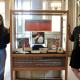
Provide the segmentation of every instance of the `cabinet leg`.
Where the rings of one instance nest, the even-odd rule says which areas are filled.
[[[13,71],[13,80],[16,80],[16,75],[15,72],[17,71]]]
[[[65,70],[65,80],[67,80],[67,70]]]
[[[15,75],[16,77],[15,71],[12,70],[11,73],[11,80],[16,80],[16,78]]]

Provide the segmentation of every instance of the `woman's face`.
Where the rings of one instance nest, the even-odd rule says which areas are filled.
[[[2,17],[0,15],[0,26],[2,23]]]

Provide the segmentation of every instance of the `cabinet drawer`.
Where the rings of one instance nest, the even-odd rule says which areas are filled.
[[[50,66],[48,67],[52,66],[54,67],[55,66],[59,66],[64,67],[65,65],[65,58],[63,57],[43,57],[41,58],[14,58],[14,62],[12,63],[14,63],[14,67],[45,67],[48,66],[46,67]]]

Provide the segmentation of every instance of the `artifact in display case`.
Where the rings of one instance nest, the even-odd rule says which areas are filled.
[[[25,20],[25,30],[28,31],[51,31],[51,20]]]
[[[44,44],[45,39],[44,36],[44,32],[32,32],[32,44]]]
[[[64,52],[63,48],[59,47],[57,50],[57,53],[64,53]]]
[[[59,47],[60,47],[60,39],[49,38],[48,40],[47,38],[47,44],[48,48],[55,49]]]
[[[40,53],[47,53],[48,52],[48,48],[40,48]]]
[[[60,39],[49,38],[48,40],[47,38],[47,41],[48,53],[57,53],[57,51],[60,46]]]
[[[17,41],[18,49],[16,49],[16,52],[19,53],[30,53],[31,49],[29,43],[29,38],[17,38]]]

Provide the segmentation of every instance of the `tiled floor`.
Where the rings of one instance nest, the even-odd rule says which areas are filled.
[[[10,77],[10,45],[8,43],[7,50],[7,57],[5,70],[5,80],[11,80]],[[68,80],[77,80],[75,76],[71,70],[70,66],[68,66]],[[69,60],[68,59],[68,61],[69,61]]]
[[[68,80],[78,80],[73,73],[69,65],[68,66]],[[69,57],[68,60],[68,64],[70,60],[70,59]]]

